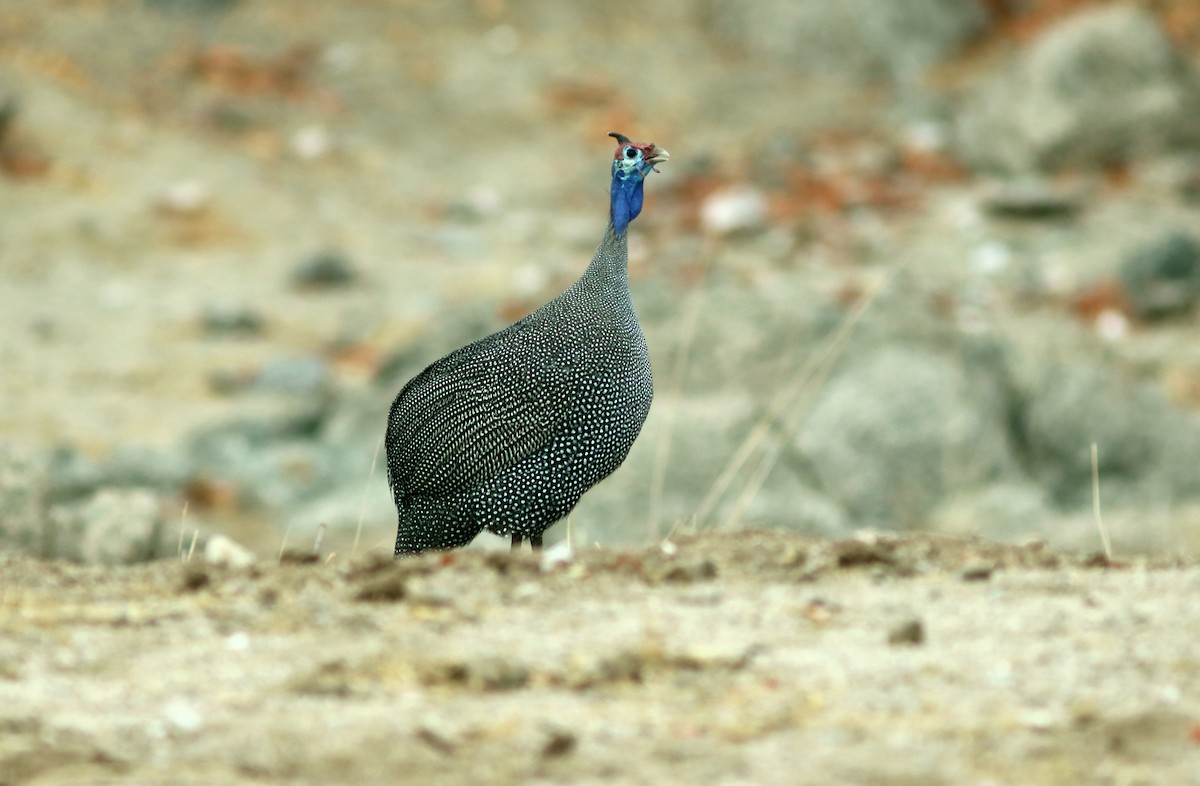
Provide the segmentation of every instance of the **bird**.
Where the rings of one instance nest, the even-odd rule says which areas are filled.
[[[613,131],[617,144],[611,164],[610,207],[607,227],[591,262],[577,280],[549,302],[505,328],[466,345],[433,362],[403,386],[389,408],[385,436],[388,481],[398,512],[395,558],[431,550],[442,551],[465,546],[484,530],[510,539],[513,552],[527,539],[535,552],[542,548],[544,532],[573,509],[583,494],[622,465],[648,416],[653,396],[653,377],[647,343],[634,309],[628,279],[628,230],[643,208],[643,181],[670,153],[653,143],[639,143]]]

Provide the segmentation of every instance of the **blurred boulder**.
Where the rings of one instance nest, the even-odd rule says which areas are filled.
[[[1186,315],[1194,311],[1200,299],[1200,242],[1194,236],[1176,231],[1156,243],[1135,250],[1121,265],[1120,275],[1125,297],[1136,315],[1144,319],[1157,319]]]
[[[118,447],[109,455],[103,465],[103,485],[124,488],[132,487],[168,491],[173,491],[183,487],[189,478],[190,468],[184,457],[177,451],[162,451],[145,445],[127,444]]]
[[[166,544],[164,519],[160,500],[153,492],[143,489],[102,489],[82,503],[56,506],[50,510],[49,550],[44,556],[71,559],[90,564],[118,565],[144,561],[167,555],[176,544]]]
[[[41,457],[6,444],[0,444],[0,549],[9,549],[41,555],[46,547],[44,534],[45,508],[45,480],[44,461]]]
[[[804,72],[860,79],[888,77],[898,80],[913,80],[929,67],[952,55],[985,30],[988,18],[982,4],[976,0],[844,0],[835,3],[822,0],[709,0],[702,7],[705,26],[717,40],[739,49],[764,54]]]
[[[1200,426],[1194,418],[1173,408],[1156,387],[1126,379],[1118,371],[1102,366],[1075,363],[1067,366],[1045,365],[1028,388],[1021,411],[1018,440],[1024,447],[1030,473],[1061,508],[1090,504],[1092,493],[1091,443],[1098,446],[1098,472],[1106,499],[1131,504],[1156,499],[1162,504],[1196,493],[1196,468],[1200,466]]]
[[[46,493],[48,502],[53,504],[81,499],[91,494],[104,483],[105,475],[101,464],[69,445],[58,445],[48,452],[45,463],[45,471]]]
[[[820,392],[796,440],[797,450],[807,459],[822,490],[848,510],[858,524],[906,529],[927,526],[927,515],[948,495],[963,492],[1004,476],[1015,466],[1009,451],[1003,402],[985,390],[998,387],[968,371],[968,365],[929,348],[897,345],[878,348],[850,363]]]
[[[47,503],[52,505],[79,501],[106,487],[127,488],[144,488],[173,492],[185,485],[190,475],[190,468],[185,458],[177,451],[161,451],[147,446],[128,444],[119,447],[103,460],[92,459],[71,446],[60,445],[48,452],[44,465]]]
[[[961,157],[975,167],[1006,172],[1027,172],[1073,165],[1101,165],[1125,160],[1178,143],[1200,139],[1200,95],[1196,75],[1166,37],[1156,17],[1148,11],[1125,5],[1082,12],[1051,28],[1016,57],[1015,62],[1003,64],[967,96],[958,117],[957,146]]]
[[[376,394],[357,392],[335,392],[319,403],[298,406],[294,411],[270,416],[244,416],[200,429],[188,437],[183,449],[196,476],[231,484],[241,502],[284,517],[303,520],[304,528],[324,522],[334,529],[357,524],[363,486],[371,472],[373,449],[382,432],[389,400]],[[385,486],[382,461],[375,467],[375,485]],[[385,487],[373,490],[390,507],[390,498]]]

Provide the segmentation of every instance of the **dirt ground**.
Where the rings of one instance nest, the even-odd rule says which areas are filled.
[[[0,567],[0,784],[416,783],[817,784],[1200,784],[1199,568],[1165,562],[1120,564],[1058,555],[1039,543],[1008,547],[932,534],[820,542],[779,534],[705,535],[643,552],[587,552],[565,562],[474,551],[394,562],[388,556],[311,559],[298,554],[237,570],[171,560],[119,571],[8,558]]]
[[[330,532],[323,554],[274,553],[287,538],[253,510],[225,531],[260,554],[257,564],[234,569],[181,558],[128,567],[83,566],[0,554],[0,784],[566,783],[573,784],[1200,784],[1200,566],[1160,557],[1123,563],[928,533],[821,542],[787,534],[711,533],[637,551],[586,549],[563,561],[481,550],[392,562],[390,509],[348,559],[349,533]],[[608,130],[645,135],[673,150],[671,166],[653,186],[633,265],[641,299],[698,275],[693,190],[754,179],[757,155],[789,140],[873,138],[898,120],[879,86],[814,79],[707,40],[688,2],[637,3],[638,25],[604,5],[576,13],[560,3],[310,3],[183,0],[0,0],[0,102],[12,98],[0,184],[0,439],[23,447],[68,444],[97,458],[128,444],[172,450],[190,430],[240,414],[281,409],[278,399],[224,394],[212,384],[291,356],[326,358],[340,387],[364,387],[391,354],[477,303],[491,321],[521,313],[577,274],[600,236]],[[908,208],[818,213],[803,255],[789,243],[766,262],[777,234],[727,248],[721,280],[843,295],[879,273],[856,250],[868,240],[917,276],[960,283],[971,247],[992,248],[972,220],[982,185],[951,169]],[[1150,171],[1098,191],[1078,225],[1007,229],[1012,244],[1071,292],[1126,248],[1196,219]],[[1116,349],[1146,368],[1188,369],[1180,397],[1196,407],[1194,322],[1139,333]],[[356,286],[311,291],[293,281],[301,261],[328,250],[346,256],[361,276]],[[1008,334],[1042,333],[1091,352],[1072,316],[1024,311],[1005,316]],[[262,319],[259,333],[214,337],[205,315],[225,309]],[[649,329],[653,346],[669,348],[675,317]],[[1140,509],[1126,517],[1142,531],[1156,520]],[[863,144],[870,160],[888,150]]]

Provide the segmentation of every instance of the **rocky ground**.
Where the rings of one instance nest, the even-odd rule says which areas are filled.
[[[0,148],[4,341],[0,382],[0,541],[43,556],[116,563],[175,553],[179,524],[200,540],[221,532],[264,555],[297,540],[386,548],[394,510],[374,454],[393,393],[431,359],[536,307],[579,273],[603,230],[608,130],[649,137],[673,151],[672,162],[648,184],[648,207],[636,225],[631,276],[658,376],[655,407],[625,469],[588,496],[572,517],[577,541],[643,545],[673,529],[771,527],[843,537],[859,527],[935,529],[1094,548],[1093,481],[1118,550],[1195,552],[1200,536],[1200,348],[1193,339],[1200,296],[1198,30],[1194,3],[1037,2],[1023,5],[907,0],[901,3],[712,3],[688,0],[565,13],[555,3],[319,6],[199,0],[0,5],[3,125]]]
[[[359,783],[1067,784],[1200,783],[1200,664],[1195,651],[1200,573],[1194,565],[1065,557],[1038,543],[1012,547],[949,536],[917,535],[816,541],[774,532],[688,538],[648,551],[586,551],[567,561],[467,551],[395,563],[386,556],[310,561],[306,552],[238,570],[173,560],[117,570],[9,558],[0,564],[0,784]]]
[[[659,782],[1194,783],[1198,681],[1189,636],[1200,530],[1200,6],[1190,0],[624,1],[581,9],[552,1],[294,4],[283,0],[0,0],[0,573],[0,782],[330,782],[504,780]],[[633,232],[630,278],[657,372],[654,410],[625,467],[592,492],[548,541],[574,543],[575,561],[546,571],[483,537],[474,552],[390,566],[394,510],[375,457],[386,410],[398,386],[432,359],[533,309],[577,276],[601,235],[612,129],[671,149]]]

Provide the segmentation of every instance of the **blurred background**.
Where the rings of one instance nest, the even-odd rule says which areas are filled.
[[[644,544],[677,532],[766,526],[835,537],[861,528],[937,530],[1100,550],[1100,522],[1115,554],[1200,551],[1200,5],[1192,0],[668,0],[590,4],[501,0],[294,2],[287,0],[0,0],[0,548],[92,562],[127,562],[208,547],[220,533],[261,556],[320,543],[322,554],[391,550],[396,517],[377,452],[387,410],[401,384],[435,358],[534,309],[582,272],[606,225],[610,130],[669,148],[673,158],[647,184],[647,205],[631,238],[631,279],[656,369],[656,404],[628,462],[547,535],[580,544]]]

